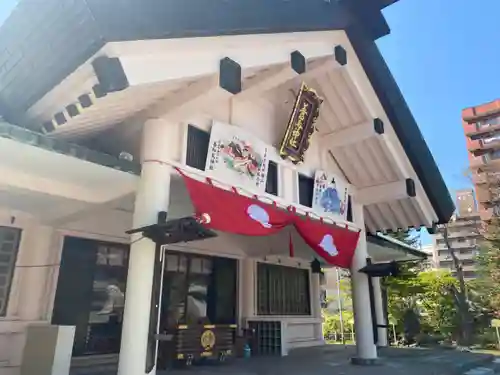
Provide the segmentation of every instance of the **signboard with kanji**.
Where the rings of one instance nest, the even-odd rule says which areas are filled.
[[[309,88],[303,83],[297,96],[287,128],[279,149],[279,153],[282,158],[291,160],[295,165],[304,161],[304,155],[309,146],[310,139],[315,130],[315,122],[319,115],[319,110],[323,100],[317,95],[315,91]]]

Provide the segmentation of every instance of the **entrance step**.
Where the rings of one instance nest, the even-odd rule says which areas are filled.
[[[116,374],[118,363],[118,354],[113,354],[111,355],[96,355],[80,357],[73,357],[71,364],[71,368],[70,375],[112,375]]]
[[[464,375],[490,375],[494,374],[494,369],[490,368],[482,367],[476,367],[478,368],[471,369],[464,373]]]
[[[482,366],[473,368],[464,373],[464,375],[485,375],[500,374],[500,357],[497,357],[492,360],[491,364],[487,364]]]

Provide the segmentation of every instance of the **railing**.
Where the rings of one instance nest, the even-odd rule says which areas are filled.
[[[129,160],[123,159],[97,151],[72,143],[46,136],[42,134],[33,132],[24,128],[7,123],[0,119],[0,138],[10,139],[17,142],[30,145],[53,152],[73,157],[96,164],[134,174],[140,174],[141,169],[140,164]]]
[[[448,228],[460,227],[471,226],[475,226],[478,224],[478,220],[462,220],[458,219],[455,221],[451,222],[448,224]]]
[[[474,243],[477,241],[473,240],[474,242],[470,242],[454,243],[450,244],[453,249],[461,250],[462,249],[475,249],[476,243]],[[439,251],[448,251],[448,247],[444,244],[438,244],[435,248]]]
[[[474,174],[472,178],[474,183],[477,184],[486,184],[490,186],[500,186],[500,172],[495,172],[491,171],[493,172],[486,172],[478,174]]]
[[[486,187],[478,187],[477,190],[477,196],[479,201],[482,202],[487,202],[496,201],[500,199],[500,188],[493,186],[490,185]]]
[[[480,129],[491,128],[489,127],[500,125],[500,116],[496,116],[498,117],[495,117],[483,120],[477,122],[477,126],[479,130]]]

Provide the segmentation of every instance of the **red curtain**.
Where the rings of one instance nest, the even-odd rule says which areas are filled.
[[[192,201],[197,216],[203,219],[205,226],[214,230],[249,236],[264,236],[276,233],[289,225],[293,225],[304,240],[315,252],[329,264],[345,268],[349,268],[359,237],[359,233],[314,219],[299,215],[291,211],[287,211],[270,204],[263,203],[257,199],[238,194],[236,190],[230,191],[214,186],[208,178],[206,183],[188,177],[182,173],[184,180]]]

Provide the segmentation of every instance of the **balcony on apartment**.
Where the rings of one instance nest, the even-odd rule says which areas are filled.
[[[478,185],[476,188],[476,193],[478,201],[486,207],[489,207],[497,204],[500,200],[500,187],[497,187],[489,185]]]
[[[481,105],[464,109],[462,112],[462,117],[463,121],[469,124],[474,124],[483,121],[487,120],[500,114],[500,99],[495,100],[495,101]]]
[[[500,171],[500,150],[496,150],[492,151],[490,150],[483,154],[478,156],[474,155],[470,159],[470,167],[473,172],[473,174],[478,173],[487,173],[496,172]]]
[[[474,184],[474,185],[478,186],[479,185],[491,186],[495,187],[500,186],[500,172],[489,172],[479,173],[475,172],[477,173],[472,173],[472,180]]]
[[[500,207],[498,204],[492,207],[482,207],[479,211],[480,217],[483,222],[490,222],[492,219],[500,217]],[[481,229],[484,230],[484,228]]]
[[[500,130],[495,130],[497,131],[492,131],[478,135],[472,135],[467,141],[467,147],[470,152],[476,155],[481,155],[489,152],[493,150],[500,149]]]
[[[471,271],[475,270],[476,266],[476,264],[475,259],[471,258],[467,259],[462,259],[458,257],[464,271]],[[451,257],[451,255],[448,259],[444,260],[439,260],[439,266],[440,268],[449,269],[453,269],[454,267],[453,261]]]
[[[454,241],[449,241],[452,248],[458,250],[462,250],[466,251],[468,249],[472,249],[476,247],[477,243],[477,239],[475,238],[460,238]],[[436,248],[440,254],[443,251],[448,251],[448,248],[444,240],[438,240],[436,244]]]
[[[485,135],[496,131],[500,131],[500,116],[487,119],[481,120],[477,122],[470,123],[464,122],[463,126],[465,135],[469,137],[475,137]]]

